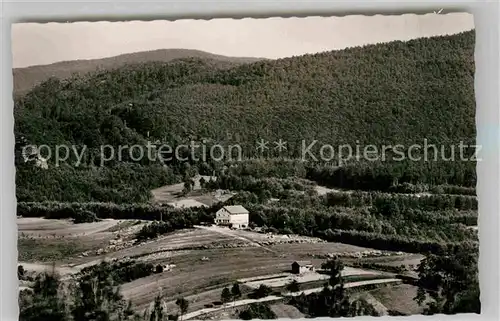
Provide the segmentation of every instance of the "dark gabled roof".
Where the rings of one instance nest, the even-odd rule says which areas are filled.
[[[312,262],[310,261],[296,261],[291,264],[298,264],[299,266],[303,266],[312,265]]]

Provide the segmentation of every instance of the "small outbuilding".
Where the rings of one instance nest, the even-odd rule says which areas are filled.
[[[311,261],[296,261],[292,263],[292,273],[295,274],[301,274],[314,271],[314,267]]]

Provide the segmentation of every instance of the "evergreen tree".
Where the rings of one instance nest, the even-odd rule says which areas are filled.
[[[240,288],[239,283],[235,282],[231,288],[231,295],[233,302],[233,306],[235,302],[235,301],[241,297],[242,295]]]
[[[232,297],[230,290],[226,287],[222,290],[221,297],[221,302],[223,302],[225,304],[231,301],[231,297]]]
[[[419,278],[418,284],[419,288],[415,300],[421,305],[426,305],[424,314],[450,314],[471,312],[476,313],[480,313],[481,308],[478,276],[477,253],[477,249],[468,245],[464,245],[452,252],[451,251],[441,254],[429,254],[422,260],[418,268]]]
[[[182,321],[182,316],[187,312],[189,305],[189,301],[184,298],[178,298],[176,301],[176,305],[177,305],[179,309],[180,319]]]
[[[60,294],[59,294],[61,283],[58,275],[53,272],[45,272],[38,275],[35,279],[32,291],[26,290],[21,292],[19,298],[20,313],[19,320],[24,321],[31,321],[48,320],[63,321],[70,320],[66,314],[67,305]]]
[[[286,288],[289,292],[294,293],[299,292],[300,290],[300,285],[297,280],[293,279],[290,283],[287,284]]]
[[[111,276],[107,273],[100,273],[96,275],[89,273],[80,276],[74,283],[73,296],[74,302],[71,311],[72,316],[74,321],[107,321],[116,320],[123,315],[123,311],[127,308],[126,303],[123,299],[117,286]]]
[[[163,307],[161,300],[161,298],[159,295],[155,297],[155,299],[153,309],[153,310],[150,315],[149,321],[162,321],[163,319],[164,314]]]

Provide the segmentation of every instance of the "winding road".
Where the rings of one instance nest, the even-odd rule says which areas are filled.
[[[297,296],[303,293],[307,295],[312,293],[319,292],[324,288],[322,287],[320,288],[315,288],[302,291],[294,293],[288,293],[283,296],[277,296],[273,295],[258,299],[245,299],[236,301],[232,304],[221,306],[222,307],[206,308],[202,309],[188,313],[183,316],[183,320],[187,320],[206,314],[214,312],[220,311],[229,307],[235,307],[242,306],[254,303],[271,302],[280,300],[286,297]],[[377,284],[392,283],[401,282],[401,279],[375,279],[377,280],[372,280],[352,282],[344,284],[344,288],[351,288],[363,286],[368,285]]]

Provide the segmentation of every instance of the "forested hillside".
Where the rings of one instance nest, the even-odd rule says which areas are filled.
[[[248,63],[260,60],[259,58],[235,57],[230,57],[213,54],[197,50],[179,49],[162,49],[156,50],[126,54],[107,58],[58,62],[47,65],[40,65],[21,68],[16,68],[13,70],[14,82],[14,94],[23,94],[31,90],[34,86],[47,80],[51,77],[62,79],[69,78],[75,74],[81,75],[98,70],[107,70],[121,67],[128,64],[144,63],[149,62],[166,62],[178,59],[191,57],[212,59],[224,62],[241,63]]]
[[[236,65],[218,60],[193,58],[170,61],[130,65],[64,80],[50,79],[15,101],[15,131],[19,149],[23,143],[54,146],[58,144],[79,145],[95,148],[105,144],[118,145],[146,144],[146,140],[159,141],[173,146],[193,140],[213,143],[242,145],[247,157],[259,156],[255,151],[255,142],[262,138],[269,141],[282,139],[288,143],[287,157],[300,157],[302,140],[335,146],[346,144],[357,145],[402,145],[422,144],[425,138],[430,144],[445,145],[448,156],[450,144],[474,145],[475,139],[475,102],[473,90],[474,72],[474,30],[456,35],[374,45],[276,60],[268,60]],[[167,168],[143,161],[137,165],[111,163],[105,168],[63,166],[46,170],[24,166],[18,166],[18,199],[25,201],[52,199],[63,201],[145,201],[148,188],[181,180],[187,168],[181,164],[172,164]],[[475,162],[423,161],[352,163],[345,174],[317,168],[309,173],[311,177],[328,185],[342,185],[344,181],[356,188],[373,189],[378,185],[390,185],[395,181],[401,183],[450,184],[475,187]],[[363,184],[363,177],[370,177],[371,183]],[[155,171],[154,179],[144,173]],[[210,170],[215,164],[202,164]],[[141,186],[138,193],[132,185]],[[192,160],[191,165],[202,166]]]

